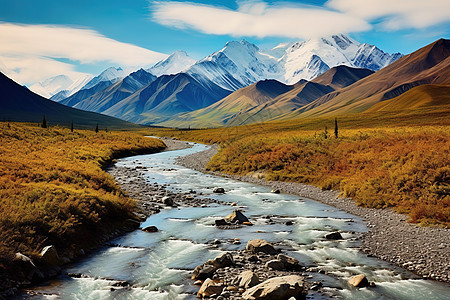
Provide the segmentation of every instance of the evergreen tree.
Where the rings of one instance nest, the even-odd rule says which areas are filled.
[[[72,120],[70,128],[72,133],[74,130],[74,125]]]
[[[42,128],[47,128],[47,122],[45,116],[46,115],[43,115],[43,119],[41,125]]]
[[[326,125],[325,127],[324,134],[324,138],[327,139],[328,137],[328,129]]]
[[[335,118],[335,126],[334,131],[335,137],[337,140],[338,136],[338,127],[337,118]]]
[[[98,133],[99,132],[98,123],[96,125],[95,132]]]

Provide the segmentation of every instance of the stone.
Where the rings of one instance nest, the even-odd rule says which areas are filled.
[[[253,287],[248,289],[242,296],[243,299],[252,300],[267,300],[288,299],[291,297],[298,297],[307,293],[305,286],[305,281],[303,277],[296,275],[285,276],[272,278],[265,281]]]
[[[40,254],[40,255],[45,263],[56,266],[61,264],[61,262],[56,249],[55,246],[52,245],[44,247]]]
[[[219,220],[215,220],[215,225],[218,226],[223,226],[230,225],[230,223],[229,223],[224,219],[217,219]]]
[[[206,264],[203,264],[198,266],[194,269],[193,274],[191,277],[192,280],[204,280],[208,278],[212,278],[216,270],[216,269],[214,266]]]
[[[356,275],[350,278],[348,281],[349,284],[355,287],[360,287],[360,288],[369,286],[369,282],[364,274],[358,274],[360,275]]]
[[[237,285],[246,289],[247,289],[256,285],[260,283],[259,277],[253,271],[247,270],[248,271],[244,271],[238,276],[237,281]]]
[[[286,269],[297,269],[299,266],[299,261],[296,259],[286,255],[282,254],[278,254],[277,259],[283,263]]]
[[[201,286],[202,285],[202,281],[200,280],[196,280],[194,283],[194,285],[200,285]]]
[[[230,204],[230,206],[234,206],[233,207],[238,205],[236,204],[238,203],[234,202]]]
[[[245,222],[249,222],[248,218],[239,210],[234,210],[232,213],[224,218],[227,222],[232,223],[236,223],[236,222],[241,224]]]
[[[221,268],[232,266],[235,264],[232,254],[227,252],[220,255],[213,259],[208,260],[205,264],[211,265],[215,267],[216,269]]]
[[[284,224],[288,226],[292,226],[293,224],[293,222],[292,221],[288,221]]]
[[[223,289],[223,285],[212,280],[208,278],[204,281],[197,294],[197,296],[202,298],[209,297],[213,295],[220,295]]]
[[[225,192],[224,188],[218,187],[213,189],[213,193],[225,193]]]
[[[343,239],[341,234],[338,232],[334,232],[326,234],[325,234],[324,238],[331,240],[336,240]]]
[[[253,262],[257,262],[261,260],[257,257],[259,256],[254,255],[252,257],[251,255],[248,259],[248,261]]]
[[[26,279],[30,281],[36,276],[39,278],[43,278],[44,276],[43,275],[35,265],[31,258],[22,254],[22,253],[17,252],[15,255],[14,261],[17,263],[18,267],[19,270],[16,270],[16,272],[21,273]]]
[[[155,226],[148,226],[144,228],[141,230],[147,232],[152,233],[157,232],[159,231],[157,227]]]
[[[162,198],[161,201],[163,203],[167,206],[174,206],[174,202],[172,198],[166,196]]]
[[[254,225],[250,222],[244,222],[241,224],[249,226],[253,226]]]
[[[270,243],[265,240],[261,239],[255,239],[248,241],[248,242],[246,246],[246,250],[253,253],[263,252],[264,253],[273,255],[278,254],[278,252]]]
[[[267,262],[266,261],[265,267],[270,268],[268,269],[278,270],[282,270],[286,267],[285,266],[280,260],[271,260]]]
[[[280,190],[278,189],[273,189],[272,188],[271,193],[280,194]]]

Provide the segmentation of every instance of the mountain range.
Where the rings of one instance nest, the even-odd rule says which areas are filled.
[[[406,56],[386,54],[374,46],[359,43],[344,35],[328,37],[296,43],[287,43],[268,50],[262,50],[247,41],[233,41],[226,44],[224,48],[196,62],[184,52],[178,51],[149,69],[141,69],[128,75],[121,68],[110,68],[88,81],[85,86],[66,98],[58,100],[61,104],[112,116],[136,123],[148,125],[185,127],[206,127],[231,126],[268,121],[366,112],[383,112],[399,108],[406,109],[441,106],[449,99],[439,94],[447,91],[450,84],[449,40],[441,39]],[[67,79],[60,77],[48,82],[47,86],[68,85]]]
[[[228,42],[222,49],[196,62],[183,51],[178,51],[146,70],[140,70],[139,73],[147,72],[146,78],[137,81],[133,88],[121,88],[125,76],[122,69],[110,68],[90,80],[82,89],[68,97],[61,97],[65,91],[55,95],[52,99],[68,106],[111,115],[127,120],[147,124],[160,124],[170,119],[175,114],[188,113],[214,103],[230,93],[253,84],[261,80],[272,79],[277,80],[286,85],[299,85],[299,78],[311,79],[337,65],[354,67],[365,65],[377,70],[401,56],[400,54],[388,55],[374,46],[359,43],[347,36],[336,35],[326,38],[315,39],[303,42],[279,45],[273,49],[261,50],[255,45],[244,40]],[[170,80],[171,84],[148,89],[143,95],[139,89],[151,84],[150,75],[163,76],[184,74],[183,80]],[[319,95],[326,94],[332,90],[309,83],[299,87],[305,96],[309,91],[320,89]],[[297,98],[294,107],[291,102],[283,106],[287,112],[315,100],[310,98]],[[153,103],[152,97],[161,99],[161,95],[166,95],[165,103],[154,105],[143,105],[148,110],[142,111],[141,106],[133,108],[133,104],[141,104],[145,101]],[[190,87],[195,85],[195,89],[185,87],[187,80]],[[167,78],[162,78],[157,82],[165,82]],[[156,94],[149,95],[150,90]],[[161,89],[169,88],[168,92]],[[147,100],[142,98],[145,93]],[[175,87],[175,83],[180,85]]]

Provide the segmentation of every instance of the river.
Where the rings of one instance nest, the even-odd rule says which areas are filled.
[[[120,159],[116,165],[133,168],[137,166],[146,167],[145,180],[149,183],[167,184],[170,190],[178,192],[194,191],[198,194],[226,202],[236,202],[254,225],[232,230],[222,230],[214,226],[214,220],[232,213],[233,207],[216,204],[205,207],[187,207],[162,209],[160,213],[150,216],[140,227],[155,225],[161,230],[155,234],[136,230],[112,241],[112,246],[104,247],[68,268],[63,272],[82,274],[81,279],[62,275],[57,279],[32,289],[38,295],[28,296],[33,299],[195,299],[197,288],[190,279],[190,273],[196,266],[225,251],[243,249],[249,239],[261,238],[272,242],[306,266],[317,266],[327,274],[309,272],[310,281],[322,281],[324,294],[312,292],[307,299],[327,299],[331,296],[344,299],[450,299],[450,289],[448,285],[428,280],[424,280],[405,270],[362,253],[358,248],[360,244],[358,236],[367,229],[360,218],[324,204],[292,195],[271,193],[267,187],[241,182],[226,178],[204,174],[175,164],[175,158],[207,149],[207,145],[195,144],[192,148]],[[373,288],[350,289],[346,282],[351,276],[362,272],[377,285]],[[325,234],[337,230],[342,232],[343,240],[331,241],[322,238]],[[231,243],[211,244],[213,240],[228,240],[238,238],[243,242],[239,246]],[[117,288],[113,286],[119,281],[131,282],[132,288]],[[215,194],[211,191],[215,187],[224,187],[226,194]],[[266,216],[272,216],[276,224],[268,224]],[[292,221],[295,225],[287,226],[286,221]]]

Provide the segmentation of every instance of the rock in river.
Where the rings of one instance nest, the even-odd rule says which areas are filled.
[[[227,222],[233,223],[237,223],[236,222],[241,224],[245,222],[249,222],[248,218],[239,210],[234,210],[232,213],[224,218]]]
[[[338,232],[334,232],[326,234],[325,234],[324,238],[331,240],[336,240],[343,239],[342,235]]]
[[[303,277],[296,275],[285,276],[272,278],[265,281],[249,289],[242,295],[243,299],[254,300],[258,299],[263,300],[288,299],[291,297],[297,297],[303,295],[307,293],[305,286],[305,282]]]
[[[158,232],[159,231],[157,227],[155,226],[148,226],[144,228],[141,230],[147,232],[151,233],[156,232]]]
[[[360,275],[356,275],[350,278],[348,282],[349,284],[355,287],[360,287],[360,288],[369,286],[369,282],[364,274],[358,274]]]
[[[224,188],[218,187],[213,189],[213,193],[225,193],[225,192]]]
[[[265,240],[259,239],[249,240],[246,246],[246,250],[253,253],[263,252],[264,253],[273,255],[278,254],[278,252],[270,243]]]

